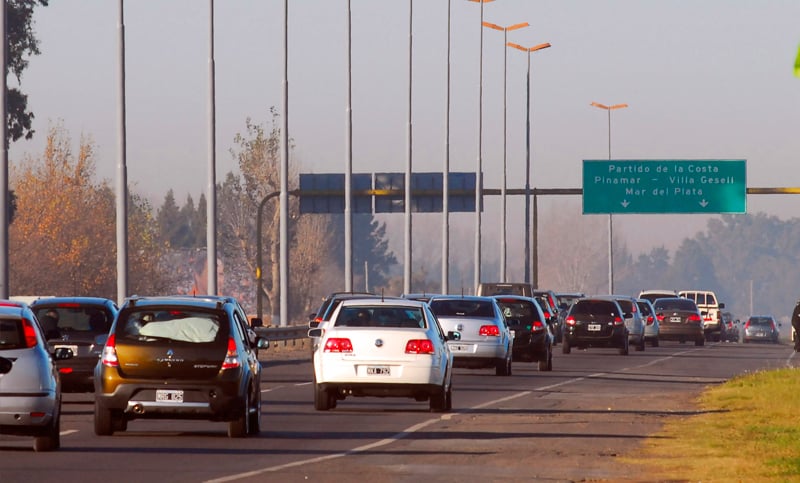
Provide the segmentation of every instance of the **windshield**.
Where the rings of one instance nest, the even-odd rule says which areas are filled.
[[[189,343],[207,343],[226,339],[228,334],[225,325],[220,323],[219,315],[212,312],[185,310],[157,310],[135,311],[127,313],[121,323],[122,336],[144,341],[163,339]]]
[[[457,299],[449,300],[439,299],[431,302],[430,304],[432,312],[437,316],[452,316],[475,317],[494,317],[494,311],[491,302],[478,300],[469,300]]]
[[[346,306],[342,308],[337,317],[334,326],[339,327],[369,327],[392,328],[425,328],[426,326],[421,308],[417,307],[357,306]]]

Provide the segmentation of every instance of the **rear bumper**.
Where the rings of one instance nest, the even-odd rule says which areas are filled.
[[[429,397],[441,390],[442,384],[415,384],[393,383],[382,383],[330,382],[328,383],[320,383],[319,387],[327,391],[335,393],[344,396],[367,397],[400,397],[417,398],[419,399]]]
[[[682,341],[703,339],[705,336],[703,328],[699,326],[675,325],[664,324],[660,326],[659,337],[660,340],[675,340]]]
[[[49,426],[57,412],[57,400],[54,392],[40,392],[42,393],[3,394],[0,398],[0,433],[4,434],[27,435],[36,435]],[[31,416],[32,413],[43,413],[43,416]]]

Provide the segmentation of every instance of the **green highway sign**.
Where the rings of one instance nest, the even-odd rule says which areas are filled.
[[[746,160],[583,160],[583,214],[702,213],[746,213]]]

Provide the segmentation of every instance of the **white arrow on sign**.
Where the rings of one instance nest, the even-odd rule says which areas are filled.
[[[630,204],[629,203],[627,200],[623,200],[623,202],[621,202],[621,204],[623,207],[624,208],[628,208],[626,207]]]
[[[704,208],[708,205],[708,202],[706,200],[702,200],[702,201],[698,203]]]

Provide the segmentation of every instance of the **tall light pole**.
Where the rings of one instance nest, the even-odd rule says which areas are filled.
[[[489,22],[482,22],[483,26],[489,28],[502,31],[504,36],[503,45],[504,49],[503,88],[503,177],[501,191],[501,237],[500,244],[501,248],[500,269],[500,281],[507,282],[507,222],[506,218],[507,210],[507,56],[508,58],[506,45],[508,32],[530,26],[527,22],[520,23],[505,27],[500,26]]]
[[[524,47],[516,43],[508,42],[507,46],[520,50],[527,53],[526,98],[526,167],[525,190],[525,256],[524,283],[531,283],[531,271],[534,275],[533,280],[533,286],[538,287],[538,277],[536,267],[532,270],[531,266],[538,267],[538,262],[537,257],[532,256],[531,245],[530,241],[531,237],[531,229],[535,230],[535,222],[531,221],[530,197],[531,195],[530,181],[531,175],[531,156],[530,152],[531,136],[531,53],[550,47],[551,43],[544,43],[529,47]]]
[[[451,0],[447,0],[447,31],[446,54],[447,61],[446,76],[446,95],[445,118],[446,133],[445,136],[445,150],[443,164],[443,196],[442,200],[443,206],[442,247],[441,284],[441,293],[445,294],[449,293],[449,224],[450,220],[449,209],[449,183],[450,161],[450,92],[451,58]]]
[[[279,201],[279,237],[280,241],[279,252],[279,278],[280,282],[279,293],[279,320],[280,326],[288,326],[288,300],[289,290],[288,275],[289,271],[288,262],[288,164],[289,160],[288,105],[289,88],[288,81],[288,21],[289,17],[288,0],[284,0],[284,17],[283,44],[284,48],[283,69],[283,83],[282,102],[283,120],[281,132],[280,188]]]
[[[475,234],[474,257],[474,279],[473,290],[477,290],[481,276],[481,206],[482,184],[482,94],[483,62],[483,28],[484,4],[495,0],[468,0],[470,1],[480,3],[480,38],[479,61],[478,102],[478,117],[477,156],[476,175],[475,208]]]
[[[611,214],[609,212],[608,221],[608,272],[609,281],[608,279],[609,294],[614,294],[614,288],[613,255],[613,219]],[[591,106],[597,107],[606,110],[608,115],[608,159],[611,160],[611,111],[618,109],[627,108],[629,104],[606,105],[592,101]]]
[[[347,62],[346,74],[347,78],[346,97],[346,122],[345,185],[344,218],[345,251],[344,255],[345,283],[345,291],[353,291],[353,248],[352,210],[351,206],[352,200],[352,161],[353,157],[352,142],[352,13],[350,0],[346,0],[347,14],[346,42]]]
[[[411,293],[412,263],[412,231],[411,198],[412,160],[412,66],[413,40],[413,0],[409,0],[409,6],[408,57],[408,91],[407,114],[407,141],[405,183],[405,223],[404,274],[404,293]]]
[[[208,75],[209,79],[208,106],[208,175],[207,184],[208,196],[206,209],[207,213],[207,276],[208,294],[215,295],[219,293],[217,285],[218,280],[217,273],[217,255],[216,216],[217,212],[216,181],[216,117],[215,94],[215,62],[214,39],[214,0],[209,0],[209,52]]]

